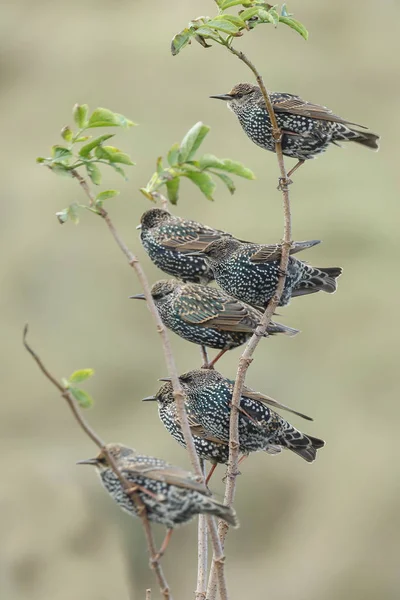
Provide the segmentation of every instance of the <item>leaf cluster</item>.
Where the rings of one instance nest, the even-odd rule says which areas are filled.
[[[202,16],[191,21],[185,29],[175,35],[171,43],[171,53],[176,56],[184,47],[191,43],[193,39],[206,48],[210,47],[210,41],[222,45],[229,46],[234,38],[241,37],[245,32],[249,31],[262,24],[273,24],[276,28],[279,23],[283,23],[298,32],[304,39],[308,40],[308,33],[305,27],[288,12],[284,3],[279,11],[277,5],[272,5],[260,0],[216,0],[220,14],[214,17]],[[237,14],[233,15],[225,12],[234,7],[241,7]]]
[[[93,376],[94,370],[89,368],[85,369],[78,370],[72,373],[68,379],[63,378],[62,381],[63,385],[71,394],[75,399],[81,408],[90,408],[93,404],[93,399],[89,393],[81,388],[76,386],[77,383],[80,383]]]
[[[169,201],[174,205],[178,202],[180,181],[183,176],[193,182],[209,200],[213,200],[213,194],[216,187],[213,176],[219,178],[227,187],[232,194],[236,191],[233,179],[226,173],[233,174],[248,179],[255,179],[254,173],[239,162],[228,159],[220,159],[210,154],[205,154],[195,159],[196,153],[211,128],[198,121],[186,134],[180,144],[176,143],[170,149],[167,154],[168,167],[164,167],[162,157],[158,157],[156,171],[148,182],[147,186],[140,189],[143,194],[154,202],[158,196],[158,190],[165,185]]]

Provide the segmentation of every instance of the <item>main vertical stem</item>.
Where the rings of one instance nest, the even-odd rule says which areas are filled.
[[[240,400],[247,371],[253,359],[254,352],[259,342],[265,333],[273,315],[279,304],[284,288],[291,245],[291,216],[289,192],[289,183],[284,162],[281,140],[282,135],[278,125],[272,103],[262,78],[256,68],[243,52],[238,51],[230,45],[226,44],[227,49],[236,56],[251,69],[261,90],[271,122],[280,174],[279,187],[282,193],[284,220],[284,233],[282,243],[280,270],[277,287],[274,296],[270,301],[258,327],[249,341],[239,361],[232,399],[232,406],[230,420],[229,459],[227,471],[224,503],[230,506],[234,501],[238,471],[239,445],[238,424]],[[207,592],[207,600],[215,600],[217,589],[217,575],[215,561],[213,558]],[[230,526],[221,520],[218,528],[222,549]]]

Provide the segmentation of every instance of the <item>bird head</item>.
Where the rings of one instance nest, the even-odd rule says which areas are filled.
[[[167,211],[159,208],[153,208],[148,210],[143,214],[141,218],[140,223],[136,228],[144,231],[156,227],[161,224],[168,221],[171,217],[171,214]]]
[[[170,280],[160,280],[153,285],[150,291],[152,297],[154,301],[160,300],[173,293],[177,288],[180,284],[180,282],[171,278]],[[145,294],[138,294],[136,295],[130,296],[130,299],[138,299],[145,300]]]
[[[230,237],[222,237],[207,245],[202,251],[205,259],[209,259],[210,262],[219,262],[230,257],[240,246],[242,244],[237,240]]]
[[[126,446],[119,444],[111,443],[104,446],[108,454],[110,454],[117,464],[122,459],[130,457],[135,455],[135,450]],[[95,458],[91,458],[82,460],[76,464],[86,464],[91,465],[96,467],[99,472],[105,471],[105,470],[110,468],[106,452],[103,449]]]
[[[160,378],[159,381],[166,382],[158,391],[155,395],[146,397],[141,400],[143,401],[156,401],[161,406],[165,406],[174,403],[173,388],[170,378]]]
[[[218,99],[222,100],[227,101],[228,107],[233,110],[249,102],[253,102],[257,100],[261,93],[259,87],[248,83],[239,83],[233,87],[231,91],[227,94],[218,95],[210,96],[210,98]]]

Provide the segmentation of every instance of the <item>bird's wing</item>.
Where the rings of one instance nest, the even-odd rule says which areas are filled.
[[[223,294],[213,288],[207,288],[208,292],[206,296],[196,293],[195,286],[191,286],[191,293],[187,295],[182,303],[179,311],[182,319],[188,323],[200,326],[235,332],[252,332],[261,319],[261,313],[258,317],[258,311],[247,305],[233,298]]]
[[[263,245],[259,250],[249,257],[250,262],[257,263],[269,262],[272,261],[279,260],[281,256],[281,252],[282,248],[280,244],[275,244],[273,245]]]
[[[203,483],[197,481],[191,473],[181,468],[166,463],[163,465],[155,465],[153,466],[140,463],[131,464],[129,469],[125,469],[123,470],[137,476],[139,475],[150,479],[163,482],[183,488],[195,490],[204,493],[208,493]]]
[[[274,245],[265,245],[261,246],[259,250],[252,255],[251,255],[249,259],[251,262],[258,263],[268,262],[276,260],[280,260],[281,255],[282,244],[276,244]],[[290,256],[301,251],[312,247],[320,243],[320,240],[311,240],[309,241],[293,242],[290,251]]]
[[[178,233],[172,237],[166,233],[165,239],[160,242],[163,247],[181,252],[188,252],[201,251],[209,244],[225,235],[229,235],[222,231],[205,228],[199,229],[188,229],[184,232]]]
[[[275,112],[288,113],[306,117],[340,123],[344,124],[353,125],[367,129],[367,127],[346,120],[334,114],[331,110],[326,107],[308,102],[302,99],[298,96],[287,94],[277,94],[276,97],[272,94],[273,107]]]
[[[243,389],[242,395],[250,399],[261,402],[265,404],[273,407],[278,409],[285,410],[291,413],[301,417],[306,420],[313,421],[312,418],[289,407],[281,403],[266,395],[256,392],[245,386]]]

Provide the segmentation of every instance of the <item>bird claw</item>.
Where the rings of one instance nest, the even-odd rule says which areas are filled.
[[[293,183],[292,179],[280,177],[279,179],[279,183],[277,189],[279,191],[285,191],[289,188],[287,187]]]

